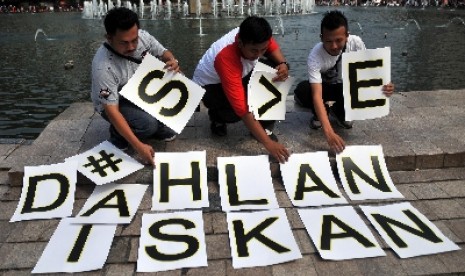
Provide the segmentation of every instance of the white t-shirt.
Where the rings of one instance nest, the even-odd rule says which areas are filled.
[[[338,62],[337,71],[334,70],[337,61],[342,53],[342,51],[339,55],[335,56],[330,55],[324,48],[322,42],[319,42],[311,51],[308,57],[307,61],[309,81],[311,83],[320,83],[324,82],[333,83],[342,83],[341,61]],[[347,40],[345,52],[350,52],[362,50],[366,50],[365,45],[361,38],[355,35],[349,35]]]
[[[102,104],[115,105],[119,103],[119,97],[118,93],[133,75],[140,64],[138,64],[122,57],[117,56],[103,45],[101,45],[94,56],[92,64],[92,88],[91,97],[96,111],[100,113],[104,110]],[[150,53],[154,56],[162,56],[166,50],[154,37],[144,30],[139,29],[138,36],[139,34],[138,46],[132,57],[141,60],[146,53]]]

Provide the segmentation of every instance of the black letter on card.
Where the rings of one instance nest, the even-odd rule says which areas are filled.
[[[93,225],[89,224],[87,224],[82,226],[77,238],[77,239],[68,257],[67,261],[70,262],[78,262],[82,252],[84,248],[89,235]]]
[[[172,80],[168,82],[161,87],[159,91],[152,95],[148,95],[146,90],[150,82],[154,79],[162,79],[164,75],[164,72],[159,70],[155,70],[148,73],[142,80],[139,86],[138,94],[141,99],[145,102],[151,104],[156,103],[162,99],[169,94],[172,90],[177,89],[181,94],[179,102],[171,108],[161,107],[160,114],[164,116],[171,117],[176,115],[180,113],[185,106],[187,102],[189,94],[187,87],[184,83],[178,80]]]
[[[195,228],[195,224],[193,222],[183,219],[169,219],[156,222],[149,228],[149,232],[151,236],[155,238],[163,241],[182,242],[186,243],[187,249],[183,252],[176,254],[165,254],[159,251],[158,250],[156,245],[152,246],[146,246],[145,249],[146,253],[152,258],[156,260],[165,261],[175,261],[187,258],[192,256],[198,251],[199,247],[199,242],[195,237],[187,235],[176,235],[161,233],[160,230],[164,226],[176,224],[182,225],[186,229],[190,229]]]
[[[21,214],[36,212],[43,212],[52,210],[57,208],[64,203],[66,199],[69,192],[69,188],[70,184],[68,178],[62,174],[56,173],[44,174],[46,175],[34,176],[29,178],[29,184],[25,200],[24,205],[21,211]],[[47,180],[53,180],[57,181],[60,187],[59,194],[57,198],[54,202],[47,206],[33,207],[35,197],[36,193],[37,187],[41,181],[45,181]],[[41,189],[49,189],[48,187],[44,187]]]
[[[358,97],[358,91],[360,88],[364,88],[382,85],[382,79],[376,79],[364,80],[358,81],[357,72],[358,69],[363,69],[381,67],[383,66],[383,60],[376,60],[372,61],[368,61],[351,63],[348,64],[349,70],[348,68],[349,73],[348,74],[350,85],[351,105],[352,109],[360,109],[370,107],[384,106],[386,101],[385,99],[368,100],[364,101],[360,101]]]
[[[191,162],[192,178],[178,179],[169,179],[169,163],[160,163],[160,202],[169,202],[169,186],[186,185],[192,185],[193,201],[201,200],[200,174],[200,167],[199,162]]]
[[[383,192],[391,192],[391,190],[386,182],[381,169],[379,161],[378,156],[371,156],[371,161],[373,168],[377,181],[372,179],[359,168],[353,161],[350,157],[342,157],[342,162],[345,176],[352,193],[356,194],[360,194],[360,190],[359,190],[354,178],[354,173],[356,174],[367,183],[377,189]]]
[[[105,177],[109,174],[106,171],[107,168],[111,168],[114,172],[118,172],[120,168],[116,165],[124,161],[120,158],[112,160],[115,155],[116,154],[112,153],[108,154],[105,150],[102,150],[98,153],[101,155],[101,159],[97,159],[93,156],[88,156],[87,158],[89,162],[83,165],[85,167],[94,167],[94,169],[90,172],[94,173],[98,173],[101,177]]]
[[[339,196],[326,186],[323,182],[317,175],[313,169],[309,164],[301,164],[298,177],[296,190],[294,200],[303,200],[304,196],[304,192],[308,192],[321,191],[328,195],[329,197],[334,198],[339,198]],[[309,187],[305,187],[307,176],[309,176],[315,184],[317,186]]]
[[[226,168],[226,176],[227,180],[226,184],[228,188],[229,202],[231,206],[236,206],[249,204],[254,205],[264,205],[268,204],[268,200],[267,199],[245,200],[239,200],[238,189],[237,190],[235,171],[235,165],[233,164],[227,164],[225,170]]]
[[[343,222],[333,215],[323,215],[322,229],[320,241],[322,251],[323,250],[331,250],[331,240],[334,239],[353,238],[357,240],[361,244],[366,247],[374,247],[375,245],[364,236],[348,225]],[[332,224],[334,223],[341,229],[345,231],[340,233],[332,233]]]
[[[254,238],[256,239],[271,249],[279,253],[285,253],[291,250],[275,242],[262,234],[261,232],[277,220],[278,220],[278,217],[271,217],[262,222],[254,228],[247,233],[245,233],[243,222],[239,220],[232,221],[236,238],[236,244],[238,252],[238,257],[249,257],[249,252],[247,243]]]
[[[435,235],[434,231],[430,228],[419,218],[413,213],[409,210],[403,210],[403,213],[421,229],[416,229],[394,219],[384,216],[380,214],[370,214],[380,225],[389,236],[396,245],[400,248],[404,248],[408,246],[395,231],[392,226],[395,226],[404,230],[410,233],[428,240],[433,243],[437,243],[444,242],[436,235]]]
[[[95,211],[101,208],[115,208],[119,210],[119,213],[120,217],[128,217],[130,216],[127,202],[125,194],[123,190],[116,189],[111,193],[107,196],[101,200],[86,212],[81,215],[82,216],[88,216],[92,215]],[[116,197],[118,203],[114,204],[108,204],[106,203],[113,198]]]
[[[261,116],[274,106],[280,102],[282,101],[282,95],[280,91],[267,79],[262,75],[259,80],[260,85],[261,84],[276,97],[269,101],[265,104],[258,108],[258,114]]]

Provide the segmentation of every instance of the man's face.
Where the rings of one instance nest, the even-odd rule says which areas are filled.
[[[136,24],[128,30],[121,30],[117,29],[116,33],[113,35],[106,35],[108,42],[114,50],[120,54],[127,56],[132,56],[137,47],[138,43],[138,28]]]
[[[323,29],[321,36],[321,40],[324,48],[330,55],[335,56],[339,55],[347,41],[348,36],[348,32],[344,26],[342,26],[332,31],[324,28]]]
[[[268,41],[261,43],[254,44],[250,43],[245,44],[240,41],[239,39],[239,48],[241,52],[243,58],[250,60],[255,60],[264,55],[264,54],[267,50],[269,45],[269,41]]]

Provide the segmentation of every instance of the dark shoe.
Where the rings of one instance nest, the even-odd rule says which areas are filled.
[[[274,120],[266,120],[264,121],[259,121],[259,122],[264,129],[266,130],[273,131],[275,126],[276,121]]]
[[[277,137],[271,130],[265,129],[266,134],[267,134],[270,139],[276,142],[278,142],[278,138]]]
[[[321,122],[316,118],[318,117],[314,116],[313,117],[310,122],[310,127],[313,129],[320,129],[322,127]]]
[[[172,141],[176,139],[177,135],[174,131],[164,125],[161,125],[159,130],[155,133],[154,138],[158,140],[162,140],[166,142],[168,142]]]
[[[266,133],[270,139],[276,142],[278,142],[278,138],[277,137],[272,131],[268,129],[264,129]],[[252,137],[253,138],[258,141],[256,137],[251,133],[250,134]]]
[[[270,136],[270,139],[276,142],[278,142],[278,137],[275,135],[274,134],[272,131],[265,128],[266,136],[267,134],[269,138]],[[250,135],[253,138],[258,141],[252,133],[251,131]]]
[[[337,116],[335,112],[334,112],[332,108],[329,108],[329,112],[331,116],[335,119],[337,124],[341,127],[347,129],[351,129],[353,126],[353,122],[349,121],[345,121],[343,117],[341,116]]]
[[[227,135],[227,126],[225,123],[221,123],[215,122],[212,121],[210,127],[211,130],[213,134],[214,134],[221,137]]]

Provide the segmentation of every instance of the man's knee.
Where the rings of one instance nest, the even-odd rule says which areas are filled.
[[[128,121],[128,123],[130,127],[138,138],[148,138],[152,136],[158,131],[159,125],[159,121],[150,115],[148,116],[142,116],[139,118],[134,119],[130,121]]]
[[[307,81],[301,81],[296,87],[294,91],[294,97],[297,103],[303,107],[310,108],[313,106],[313,102],[312,95],[310,87],[310,83]]]

